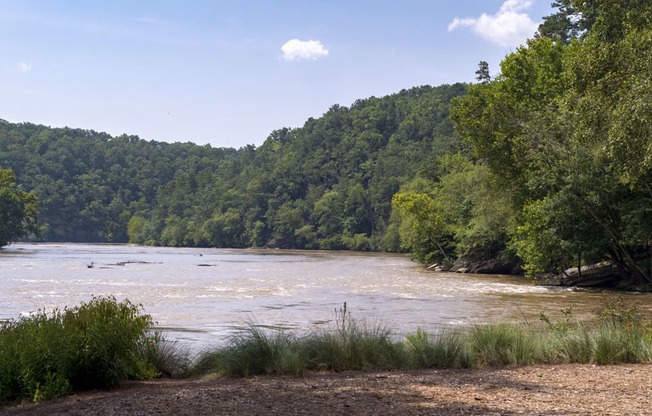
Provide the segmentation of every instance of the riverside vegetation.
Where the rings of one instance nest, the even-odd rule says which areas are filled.
[[[444,330],[431,334],[420,329],[400,339],[382,324],[373,324],[353,318],[345,305],[336,311],[330,327],[305,334],[266,329],[251,323],[220,346],[192,357],[179,346],[162,338],[154,329],[151,317],[142,313],[142,308],[129,302],[100,297],[76,307],[56,310],[49,314],[42,312],[0,325],[0,403],[25,400],[42,401],[80,390],[113,387],[125,380],[140,380],[163,376],[182,377],[199,377],[213,374],[224,377],[242,377],[257,375],[299,375],[310,371],[385,370],[426,369],[573,363],[615,364],[652,362],[652,328],[636,306],[614,298],[591,323],[574,321],[570,309],[565,311],[562,319],[552,319],[543,314],[540,324],[507,325],[494,324]]]

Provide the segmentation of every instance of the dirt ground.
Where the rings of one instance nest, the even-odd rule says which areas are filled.
[[[472,370],[437,370],[406,372],[357,372],[333,374],[309,374],[299,377],[260,377],[243,379],[165,380],[127,383],[117,390],[82,393],[44,403],[30,403],[0,408],[0,415],[265,415],[531,415],[652,415],[652,364],[640,365],[597,366],[581,365],[542,366]]]

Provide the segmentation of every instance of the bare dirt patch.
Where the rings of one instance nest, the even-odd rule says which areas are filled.
[[[652,415],[652,364],[608,366],[572,365],[463,370],[436,370],[405,372],[356,372],[333,374],[309,374],[299,377],[260,377],[241,379],[190,380],[162,380],[128,383],[116,390],[82,393],[44,403],[31,403],[0,408],[0,415],[269,415],[277,414],[292,415],[494,415]]]

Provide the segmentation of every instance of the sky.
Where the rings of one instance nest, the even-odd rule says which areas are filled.
[[[543,17],[553,13],[549,0],[100,0],[0,0],[0,119],[59,127],[83,128],[117,135],[138,135],[140,139],[238,148],[251,144],[259,147],[274,129],[301,127],[309,117],[318,118],[336,104],[348,107],[358,99],[386,96],[415,86],[473,82],[479,61],[488,61],[491,75],[498,73],[500,61],[534,34]]]

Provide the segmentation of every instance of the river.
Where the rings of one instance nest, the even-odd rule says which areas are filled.
[[[113,296],[143,305],[144,312],[151,315],[168,338],[177,340],[196,350],[219,344],[238,327],[248,323],[303,332],[329,325],[335,317],[335,311],[345,303],[352,317],[371,324],[383,323],[400,335],[420,329],[436,331],[444,327],[506,321],[536,323],[542,311],[554,319],[562,318],[561,310],[572,306],[574,318],[584,318],[615,296],[610,293],[543,287],[519,277],[440,273],[427,270],[401,255],[313,251],[201,249],[79,244],[21,244],[0,248],[0,320],[16,319],[38,309],[50,310],[79,304],[96,296]],[[640,303],[644,310],[652,310],[652,295],[625,293],[624,298]]]

